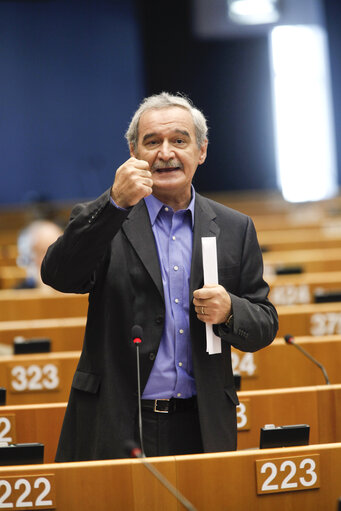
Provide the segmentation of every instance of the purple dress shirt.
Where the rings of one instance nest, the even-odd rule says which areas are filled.
[[[163,334],[159,348],[153,367],[142,396],[143,399],[171,398],[171,397],[188,398],[196,394],[196,390],[192,364],[189,322],[189,307],[190,303],[189,286],[192,251],[195,193],[192,186],[192,198],[187,210],[174,211],[171,207],[165,205],[152,195],[144,199],[148,210],[155,239],[159,258],[163,284],[166,314]]]

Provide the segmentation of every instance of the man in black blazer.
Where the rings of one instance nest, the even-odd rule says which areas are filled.
[[[263,279],[263,262],[253,223],[249,217],[199,195],[191,185],[196,168],[205,161],[207,149],[207,125],[203,114],[184,97],[162,93],[145,99],[133,117],[126,135],[132,157],[117,169],[112,187],[95,200],[75,206],[65,232],[48,250],[42,265],[42,281],[63,292],[89,293],[89,307],[83,349],[73,381],[56,457],[57,462],[127,457],[128,441],[139,441],[136,360],[136,348],[132,341],[132,327],[139,324],[143,330],[143,341],[140,347],[143,441],[146,455],[165,455],[232,450],[236,448],[236,408],[238,404],[231,364],[231,345],[243,351],[253,352],[271,343],[278,329],[277,313],[268,299],[269,288]],[[204,285],[201,242],[201,237],[216,237],[218,281]],[[221,353],[209,354],[206,350],[205,323],[212,324],[215,334],[221,338]]]

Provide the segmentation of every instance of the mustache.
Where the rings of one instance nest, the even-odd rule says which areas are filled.
[[[179,160],[175,159],[171,159],[166,162],[160,161],[156,162],[153,164],[151,169],[152,171],[169,168],[177,168],[182,169],[183,167],[182,163]]]

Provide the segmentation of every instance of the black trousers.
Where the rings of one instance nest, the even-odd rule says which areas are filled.
[[[142,408],[142,418],[143,444],[145,455],[150,457],[155,456],[160,456],[203,453],[203,449],[198,412],[197,408],[181,410],[177,410],[167,413],[161,413]],[[135,441],[140,445],[140,440],[137,419],[135,431]]]

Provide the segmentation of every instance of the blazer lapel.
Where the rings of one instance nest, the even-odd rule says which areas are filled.
[[[215,223],[216,214],[210,206],[208,200],[196,193],[195,204],[195,215],[193,239],[192,261],[191,266],[190,289],[190,298],[194,290],[203,287],[203,273],[202,254],[201,237],[214,237],[218,238],[220,233],[220,229],[216,222]]]
[[[163,298],[163,289],[161,273],[156,245],[150,222],[148,211],[143,199],[134,207],[123,224],[122,228],[131,244],[147,270],[158,289],[162,298]]]
[[[147,209],[144,201],[142,200],[132,209],[122,227],[128,239],[134,248],[158,289],[163,299],[163,287],[158,255]],[[202,255],[201,238],[208,236],[219,237],[220,229],[215,221],[216,215],[205,198],[196,193],[195,206],[195,215],[191,269],[190,286],[190,296],[192,296],[193,291],[203,286],[203,274]]]

